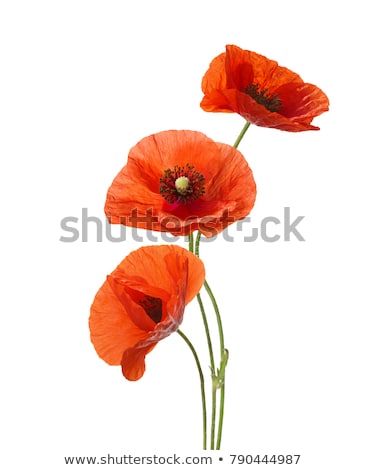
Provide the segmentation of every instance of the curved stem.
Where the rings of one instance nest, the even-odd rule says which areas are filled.
[[[223,425],[225,394],[225,370],[228,358],[228,351],[225,350],[224,343],[224,337],[223,326],[219,310],[219,308],[213,293],[207,281],[205,279],[204,286],[213,305],[217,321],[220,345],[220,366],[217,378],[215,375],[215,369],[212,367],[214,383],[213,381],[213,401],[212,416],[211,439],[211,448],[214,449],[214,438],[216,414],[216,393],[218,386],[220,386],[221,392],[220,399],[219,420],[218,425],[216,449],[220,449]],[[201,235],[199,231],[195,243],[195,253],[199,258],[199,248]]]
[[[209,327],[204,307],[201,297],[200,293],[197,294],[197,299],[201,313],[204,326],[206,335],[209,353],[210,359],[210,366],[213,372],[215,367],[213,350]],[[198,251],[198,240],[196,240],[195,247],[195,252],[194,249],[194,238],[191,233],[189,236],[189,250],[193,253],[199,258]],[[200,241],[200,231],[197,236]]]
[[[177,332],[183,339],[189,347],[194,357],[197,367],[200,379],[201,394],[202,400],[203,425],[203,449],[206,450],[207,434],[207,425],[206,404],[205,385],[204,381],[204,377],[199,359],[196,351],[192,343],[182,331],[178,328]]]
[[[244,126],[236,140],[233,146],[234,148],[238,148],[238,146],[242,139],[249,127],[251,123],[247,121],[246,122]]]
[[[214,359],[211,364],[212,376],[212,411],[211,434],[211,449],[214,449],[216,413],[217,391],[218,387],[221,386],[221,392],[219,418],[217,440],[216,449],[219,450],[220,448],[223,424],[224,406],[224,383],[225,369],[228,357],[228,353],[224,347],[224,336],[221,318],[218,306],[216,300],[210,287],[206,280],[204,282],[204,286],[208,294],[212,304],[213,305],[217,320],[220,343],[220,366],[217,377],[215,368]],[[198,232],[195,243],[195,255],[199,257],[199,249],[201,236],[201,232]]]
[[[221,392],[220,397],[219,419],[218,424],[216,449],[219,450],[221,442],[223,426],[224,409],[225,397],[225,369],[227,364],[228,358],[228,352],[224,346],[224,337],[223,326],[218,306],[216,300],[212,291],[206,279],[204,282],[204,286],[209,296],[215,311],[218,326],[218,330],[220,343],[220,355],[221,359],[219,373],[219,384]]]
[[[215,439],[215,429],[217,401],[217,389],[216,384],[214,380],[215,374],[215,367],[214,356],[210,337],[209,333],[208,340],[208,346],[210,344],[209,350],[211,367],[212,383],[212,405],[211,416],[210,449],[214,451]],[[199,258],[199,249],[201,236],[201,232],[198,232],[195,243],[195,255]],[[204,309],[200,294],[197,296],[199,303],[203,313]],[[207,331],[209,332],[207,321],[204,313],[203,319],[206,326]]]
[[[215,374],[215,365],[213,349],[209,327],[208,321],[200,293],[196,295],[201,314],[206,336],[209,354],[211,375]],[[216,403],[216,391],[213,387],[212,392],[212,421],[210,439],[210,449],[214,451],[215,431]],[[199,258],[199,245],[201,233],[198,231],[197,237],[194,250],[194,239],[193,234],[189,234],[189,250],[193,253]]]
[[[197,294],[197,299],[201,313],[204,326],[206,335],[209,353],[211,370],[214,370],[215,366],[214,360],[214,356],[211,338],[207,319],[204,307],[200,293]]]
[[[207,281],[205,279],[204,284],[204,286],[208,294],[214,308],[214,309],[216,316],[218,327],[219,336],[220,342],[220,348],[221,358],[223,355],[225,350],[224,345],[224,335],[222,322],[218,306],[216,300],[212,291]]]
[[[217,302],[211,289],[207,281],[205,279],[204,286],[210,299],[214,309],[217,321],[220,346],[220,366],[216,371],[215,367],[214,356],[208,323],[200,293],[197,297],[205,329],[210,357],[210,362],[212,378],[212,411],[210,449],[214,450],[216,412],[217,391],[219,387],[221,391],[218,428],[217,433],[216,450],[220,449],[222,435],[225,397],[225,371],[228,359],[228,352],[224,346],[224,337],[223,326]],[[197,363],[202,385],[203,409],[203,416],[205,416],[204,449],[206,449],[206,408],[204,384],[201,367],[196,353],[188,339],[178,330],[181,335],[189,345],[193,352]],[[194,239],[192,234],[189,235],[189,251],[199,257],[199,250],[201,234],[199,231],[194,245]],[[237,148],[248,129],[251,123],[247,121],[232,147]]]

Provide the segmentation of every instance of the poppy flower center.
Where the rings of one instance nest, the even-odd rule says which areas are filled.
[[[258,84],[249,84],[245,89],[245,93],[252,97],[258,104],[263,105],[267,109],[272,112],[279,112],[282,107],[282,103],[280,99],[278,93],[271,96],[268,92],[268,89],[260,90]]]
[[[172,169],[168,169],[164,170],[164,174],[160,179],[160,185],[159,190],[162,197],[172,204],[176,202],[183,203],[191,202],[199,198],[205,192],[204,183],[205,181],[204,176],[195,170],[194,166],[187,164],[181,167],[177,165]]]
[[[159,323],[161,321],[162,317],[162,300],[159,298],[154,297],[147,295],[144,296],[144,297],[140,299],[137,303],[144,309],[147,314],[155,323]]]

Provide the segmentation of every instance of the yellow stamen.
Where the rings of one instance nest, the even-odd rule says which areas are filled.
[[[179,194],[184,195],[190,190],[190,182],[189,178],[185,176],[181,176],[175,180],[175,185],[176,189]]]

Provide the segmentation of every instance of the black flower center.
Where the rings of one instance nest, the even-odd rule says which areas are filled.
[[[267,109],[272,112],[279,112],[282,107],[282,103],[280,99],[278,93],[271,96],[268,92],[268,89],[260,90],[258,84],[249,84],[245,89],[245,93],[252,97],[256,102],[263,106]]]
[[[204,181],[205,182],[204,176],[195,170],[194,166],[187,164],[181,167],[177,165],[172,169],[168,169],[164,170],[164,174],[160,179],[160,185],[159,190],[162,197],[172,204],[173,202],[186,203],[191,202],[197,199],[205,193]]]
[[[162,300],[159,298],[154,297],[147,295],[146,295],[138,301],[138,304],[144,309],[147,314],[155,323],[159,323],[161,321],[162,317]]]

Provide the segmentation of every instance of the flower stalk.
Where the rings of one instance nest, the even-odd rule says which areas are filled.
[[[220,348],[220,364],[218,369],[215,366],[213,351],[211,338],[206,315],[201,298],[200,293],[196,294],[201,309],[207,340],[210,358],[210,366],[212,373],[212,404],[211,419],[210,450],[220,450],[223,425],[224,409],[225,371],[228,360],[228,351],[224,346],[224,337],[223,326],[219,309],[213,293],[206,279],[203,284],[209,297],[215,312],[217,322]],[[199,258],[199,252],[201,233],[198,231],[194,245],[192,235],[189,238],[189,247],[191,251],[194,247],[194,253]],[[217,433],[217,438],[215,439],[217,407],[217,390],[221,391],[218,426]]]
[[[206,450],[207,448],[207,418],[206,405],[205,382],[204,377],[202,369],[198,355],[192,343],[184,333],[178,328],[177,332],[186,343],[189,347],[194,357],[200,379],[200,384],[202,403],[203,427],[203,449]]]
[[[313,119],[329,109],[329,100],[323,91],[314,85],[304,82],[299,75],[260,54],[227,44],[226,51],[214,58],[202,79],[203,96],[200,106],[205,112],[235,112],[246,121],[233,146],[215,141],[200,132],[189,130],[172,130],[159,132],[143,138],[129,152],[127,163],[116,176],[108,190],[104,210],[109,222],[153,231],[166,232],[180,236],[188,236],[188,249],[168,245],[143,247],[129,254],[107,278],[95,296],[90,312],[89,325],[91,340],[99,356],[110,365],[119,366],[124,377],[131,381],[139,380],[145,372],[145,356],[152,351],[158,342],[175,332],[185,341],[193,355],[199,375],[202,407],[203,449],[218,450],[221,446],[225,404],[226,370],[229,354],[225,344],[222,320],[216,299],[206,279],[205,268],[200,258],[201,233],[209,238],[217,235],[231,224],[246,217],[252,210],[256,197],[256,185],[251,169],[243,156],[237,149],[251,124],[291,132],[320,130],[312,124]],[[211,380],[211,415],[210,440],[208,434],[208,416],[204,374],[197,352],[189,338],[179,329],[186,306],[195,296],[198,302],[204,327],[209,357]],[[214,354],[211,333],[201,294],[203,286],[215,313],[220,356]],[[217,404],[219,390],[220,394],[219,409]]]
[[[225,374],[229,356],[229,351],[225,347],[223,325],[218,305],[212,290],[205,278],[204,283],[204,287],[208,295],[213,306],[217,322],[220,350],[220,365],[216,372],[211,336],[206,314],[200,293],[196,294],[199,305],[205,330],[210,358],[210,366],[212,373],[212,402],[211,419],[210,450],[220,450],[223,428],[225,400]],[[197,257],[201,257],[199,253],[200,248],[201,232],[198,231],[195,242],[192,234],[189,235],[189,251],[194,253]],[[247,121],[246,122],[232,147],[237,148],[250,126],[251,122]],[[220,394],[219,415],[216,442],[215,439],[217,404],[217,391],[220,390]]]
[[[248,129],[251,123],[248,121],[247,120],[243,128],[237,138],[233,146],[234,148],[238,148],[239,145],[241,141]]]

